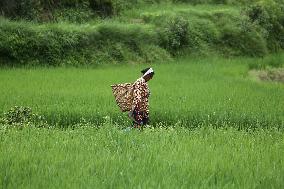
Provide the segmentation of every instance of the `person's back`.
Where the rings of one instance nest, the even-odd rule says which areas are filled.
[[[135,81],[137,82],[134,82],[133,87],[134,88],[133,95],[133,100],[132,107],[133,109],[137,106],[136,108],[140,110],[141,111],[149,113],[149,106],[148,99],[150,95],[150,91],[147,83],[143,77],[140,78]]]

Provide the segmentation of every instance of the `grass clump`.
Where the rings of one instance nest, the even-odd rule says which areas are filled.
[[[14,107],[13,107],[9,110],[3,114],[3,117],[1,117],[0,122],[1,123],[5,126],[11,127],[15,127],[20,128],[33,126],[40,127],[48,126],[47,122],[45,121],[44,117],[32,112],[32,110],[30,107],[16,106]]]
[[[278,53],[280,54],[274,54],[264,57],[265,58],[249,61],[249,69],[263,70],[273,68],[279,68],[284,67],[284,63],[283,61],[284,57],[283,53]]]

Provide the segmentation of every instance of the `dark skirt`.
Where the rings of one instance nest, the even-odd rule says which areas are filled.
[[[133,127],[136,128],[140,128],[142,126],[149,124],[149,116],[147,112],[138,111],[136,108],[133,112],[133,116],[135,120],[134,122],[133,120]]]

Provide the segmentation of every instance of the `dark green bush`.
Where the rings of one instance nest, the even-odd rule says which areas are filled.
[[[16,106],[4,113],[3,117],[1,119],[2,124],[15,127],[33,126],[40,127],[44,127],[48,126],[47,123],[43,117],[35,113],[33,113],[31,108],[30,107]]]
[[[118,15],[121,11],[136,7],[139,5],[152,4],[156,3],[160,3],[171,2],[170,0],[90,0],[90,7],[99,15],[104,17],[114,15]]]
[[[207,19],[195,19],[197,20],[192,20],[189,24],[189,47],[188,49],[190,53],[192,52],[200,54],[205,54],[210,53],[210,48],[214,51],[218,43],[218,41],[220,37],[220,33],[218,29],[215,24],[211,21]]]
[[[32,24],[28,22],[15,22],[4,19],[0,19],[0,59],[9,63],[13,61],[22,64],[29,62],[33,64],[55,65],[70,64],[74,65],[87,64],[93,64],[109,62],[149,62],[170,56],[168,52],[174,55],[185,53],[192,53],[220,52],[225,55],[237,55],[262,56],[267,53],[267,46],[271,52],[283,49],[283,25],[284,21],[283,16],[283,4],[269,3],[261,1],[248,7],[242,15],[237,11],[232,11],[220,10],[209,12],[196,12],[181,10],[166,11],[145,13],[139,19],[143,22],[136,24],[130,24],[106,21],[100,24],[92,25],[76,25],[63,23],[57,24]],[[66,18],[75,22],[83,22],[89,17],[89,13],[85,15],[83,14],[88,11],[83,8],[91,2],[83,0],[67,1],[55,1],[49,5],[45,4],[45,6],[60,8],[65,7],[66,13],[59,15],[63,12],[54,12],[55,17],[59,20],[63,20]],[[113,3],[114,7],[122,5],[125,3],[131,4],[148,3],[159,3],[159,1],[134,0],[130,1],[105,1]],[[70,12],[71,9],[78,10],[79,14]],[[151,53],[146,52],[146,49],[151,49]],[[156,56],[153,52],[157,52]],[[83,13],[80,13],[81,8]]]
[[[268,46],[270,50],[270,51],[274,52],[284,48],[284,2],[279,0],[277,4],[274,0],[267,0],[265,1],[259,1],[259,2],[249,6],[245,11],[246,15],[250,18],[251,22],[252,22],[259,25],[267,31],[265,36],[268,42]]]
[[[8,22],[2,22],[0,26],[0,55],[9,57],[13,60],[19,62],[25,62],[29,60],[37,60],[43,62],[46,64],[53,65],[59,63],[61,59],[62,59],[72,52],[72,51],[80,48],[84,39],[84,33],[77,32],[73,31],[65,31],[62,29],[55,27],[44,28],[36,27],[32,25],[16,24]]]
[[[188,21],[181,17],[176,17],[169,19],[165,24],[159,31],[160,41],[160,45],[169,51],[173,54],[177,53],[179,49],[180,50],[185,47],[189,44],[189,38]]]
[[[55,0],[57,1],[51,0],[1,0],[0,5],[0,13],[4,16],[15,19],[22,19],[36,21],[52,21],[57,20],[58,12],[66,13],[68,9],[74,13],[71,18],[74,20],[74,17],[82,18],[83,16],[87,14],[90,16],[92,15],[90,12],[89,0]],[[67,14],[66,21],[71,14]]]
[[[61,20],[76,21],[76,22],[84,20],[84,21],[88,20],[90,16],[94,13],[103,17],[106,17],[119,14],[121,11],[143,4],[150,4],[155,3],[166,2],[161,0],[55,0],[0,0],[0,14],[7,17],[15,19],[23,19],[35,21],[54,21]],[[71,12],[73,12],[73,16]]]
[[[136,59],[142,62],[149,60],[142,49],[145,44],[155,46],[159,49],[158,36],[152,28],[138,25],[128,24],[118,24],[114,23],[100,24],[95,27],[85,26],[86,28],[82,26],[78,27],[66,24],[57,25],[47,25],[29,24],[25,22],[13,22],[5,20],[1,20],[0,25],[0,59],[8,59],[8,63],[13,62],[23,65],[30,61],[32,64],[55,65],[70,64],[74,65],[85,64],[94,64],[104,62],[123,62],[132,61]]]
[[[244,22],[246,23],[239,23],[242,25],[233,25],[229,23],[227,24],[222,28],[220,42],[222,47],[221,50],[226,55],[235,55],[240,56],[238,55],[257,56],[263,56],[267,54],[267,44],[261,33],[258,32],[254,25],[249,22]]]
[[[0,11],[3,15],[8,17],[15,18],[20,16],[26,19],[31,20],[37,20],[41,11],[43,10],[43,6],[42,8],[41,3],[39,0],[1,0],[0,5]]]

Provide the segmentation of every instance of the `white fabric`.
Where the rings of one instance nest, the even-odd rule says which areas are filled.
[[[151,68],[149,69],[148,70],[143,76],[143,77],[149,74],[154,72],[155,71]]]

